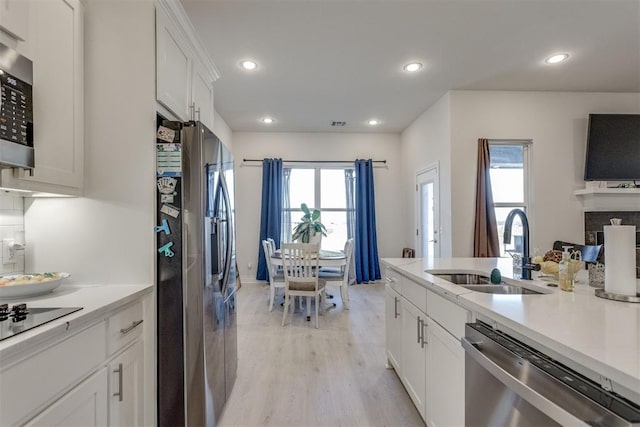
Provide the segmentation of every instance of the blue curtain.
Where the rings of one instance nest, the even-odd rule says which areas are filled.
[[[356,272],[356,279],[357,283],[369,283],[367,282],[381,279],[378,255],[377,244],[375,209],[375,198],[373,172],[372,159],[364,160],[359,159],[355,161],[355,212],[356,223],[354,256]]]
[[[283,170],[282,159],[263,159],[262,193],[261,215],[260,232],[260,238],[258,244],[258,262],[256,280],[268,280],[268,270],[265,255],[261,244],[262,240],[269,238],[275,239],[276,247],[280,247],[281,239],[281,224],[283,208]]]

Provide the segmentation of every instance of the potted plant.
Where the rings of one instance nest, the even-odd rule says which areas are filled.
[[[322,235],[327,236],[325,226],[320,221],[320,211],[315,208],[312,212],[304,202],[301,206],[301,208],[304,214],[301,219],[301,222],[294,227],[292,238],[293,240],[297,240],[303,243],[320,243]]]

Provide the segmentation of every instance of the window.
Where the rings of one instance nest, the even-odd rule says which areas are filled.
[[[514,220],[511,244],[503,245],[504,224],[507,216],[512,209],[519,208],[529,215],[529,194],[528,190],[529,150],[530,142],[493,142],[489,141],[489,148],[491,161],[490,166],[490,175],[495,213],[497,224],[501,255],[505,256],[511,252],[522,252],[523,229],[519,217]]]
[[[349,224],[349,219],[355,215],[355,211],[353,199],[353,185],[354,169],[348,168],[295,167],[297,168],[285,168],[284,175],[285,199],[283,217],[283,241],[291,241],[292,230],[299,221],[303,214],[300,207],[303,202],[311,209],[315,208],[321,210],[321,220],[327,229],[327,236],[322,237],[322,248],[326,250],[342,250],[346,241],[353,233]]]

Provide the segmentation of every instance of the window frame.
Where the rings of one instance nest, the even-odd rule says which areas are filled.
[[[313,205],[309,201],[308,206],[311,210],[316,209],[320,210],[321,214],[321,221],[323,212],[344,212],[346,217],[351,212],[355,213],[355,204],[353,209],[346,208],[324,208],[321,206],[322,190],[321,178],[322,174],[322,170],[339,170],[343,171],[350,170],[355,170],[354,166],[336,166],[320,165],[311,163],[306,165],[284,165],[284,167],[292,171],[296,169],[310,169],[314,170],[314,196]],[[299,206],[297,207],[290,206],[289,208],[283,208],[283,215],[286,210],[290,213],[291,221],[291,227],[295,226],[299,221],[294,219],[294,215],[299,213],[301,216],[303,213]],[[281,224],[284,230],[285,224]],[[291,186],[291,180],[289,185]],[[347,240],[349,237],[347,234]]]
[[[488,139],[489,149],[492,146],[521,146],[523,149],[523,202],[493,202],[494,216],[497,208],[522,208],[526,215],[529,223],[530,235],[533,235],[532,229],[533,229],[531,217],[532,205],[532,196],[531,155],[531,150],[533,141],[530,139],[512,139],[496,140]],[[505,251],[501,251],[501,256],[505,256],[509,253]],[[501,236],[498,236],[501,247],[503,246]]]

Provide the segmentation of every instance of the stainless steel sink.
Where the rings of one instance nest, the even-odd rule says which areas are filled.
[[[491,284],[490,277],[478,274],[460,273],[442,274],[438,274],[433,274],[433,275],[442,279],[458,285],[472,285],[487,284]]]
[[[530,294],[542,294],[544,293],[518,286],[506,284],[502,282],[499,284],[491,284],[490,277],[484,275],[472,273],[431,273],[435,276],[460,286],[466,289],[484,293],[499,294],[511,294],[515,295]]]
[[[460,285],[464,288],[478,292],[496,294],[511,294],[515,295],[520,294],[543,294],[540,292],[534,291],[526,288],[505,284],[496,285],[478,284],[472,284],[468,285]]]

